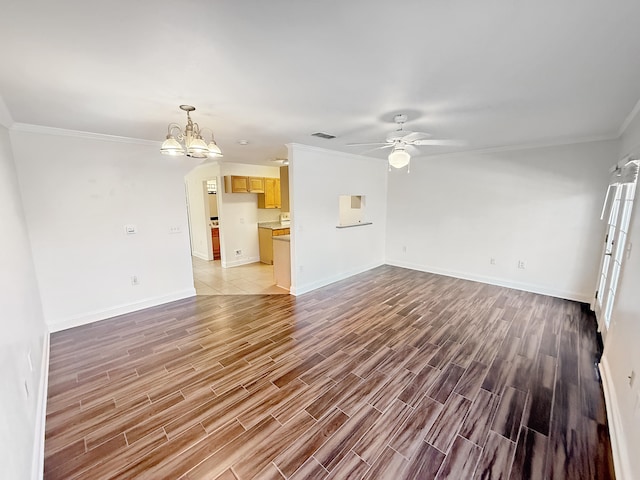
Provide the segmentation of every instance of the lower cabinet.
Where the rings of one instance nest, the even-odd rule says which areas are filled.
[[[260,262],[271,265],[273,264],[273,237],[276,236],[286,235],[290,234],[290,228],[270,229],[272,228],[258,228],[259,236],[259,240]]]
[[[213,260],[218,260],[221,258],[220,247],[219,229],[217,228],[213,228],[211,229],[212,239]]]
[[[260,259],[261,263],[272,265],[273,263],[273,249],[272,230],[269,228],[259,228],[259,245]]]

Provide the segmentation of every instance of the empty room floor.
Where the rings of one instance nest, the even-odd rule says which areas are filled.
[[[594,366],[599,356],[594,318],[576,302],[389,266],[383,266],[298,297],[286,295],[238,295],[200,296],[52,334],[45,450],[45,479],[179,479],[456,479],[613,479],[611,454],[603,394]]]
[[[289,294],[287,290],[276,286],[274,281],[273,266],[264,264],[259,262],[227,268],[222,268],[220,260],[206,261],[192,256],[194,283],[197,295],[235,295],[258,294]]]

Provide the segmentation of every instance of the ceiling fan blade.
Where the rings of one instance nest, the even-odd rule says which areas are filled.
[[[389,145],[385,145],[381,146],[366,150],[365,151],[360,153],[360,155],[362,155],[378,150],[383,149],[390,148],[394,145],[387,144]]]
[[[422,139],[427,138],[432,136],[431,134],[424,132],[409,132],[408,134],[403,137],[402,138],[403,141],[408,142],[413,142],[419,139]]]
[[[464,141],[457,140],[435,139],[420,139],[411,142],[412,145],[421,146],[428,146],[426,145],[435,146],[465,146],[467,143]]]
[[[420,155],[422,153],[418,148],[411,145],[406,145],[405,147],[405,151],[411,155],[412,157]]]
[[[386,145],[389,143],[387,142],[374,142],[372,143],[349,143],[344,145],[347,146],[360,146],[379,145]]]

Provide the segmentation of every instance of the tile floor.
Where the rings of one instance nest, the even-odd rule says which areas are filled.
[[[273,266],[260,263],[260,262],[228,268],[222,268],[220,260],[206,261],[192,256],[194,283],[197,295],[232,295],[255,294],[289,294],[288,290],[276,286],[274,281]]]

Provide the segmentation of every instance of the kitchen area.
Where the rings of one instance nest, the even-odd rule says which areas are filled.
[[[225,193],[256,193],[258,216],[257,229],[260,263],[267,265],[273,265],[273,275],[276,286],[283,289],[290,290],[290,220],[288,166],[282,166],[279,170],[279,177],[224,176]]]
[[[290,233],[288,169],[287,165],[276,167],[239,164],[204,165],[186,177],[189,206],[189,221],[192,244],[192,260],[194,275],[194,285],[198,295],[237,294],[289,294],[290,282]]]

